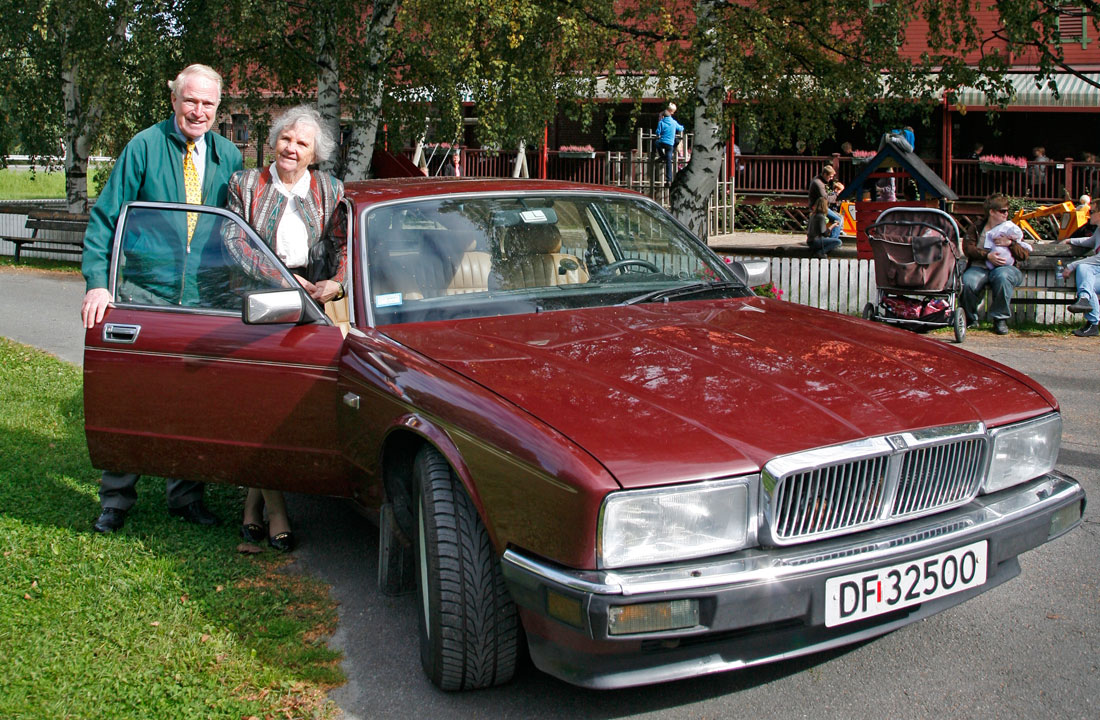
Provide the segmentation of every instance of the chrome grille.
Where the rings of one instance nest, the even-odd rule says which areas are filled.
[[[897,493],[895,497],[891,514],[897,518],[920,514],[928,510],[955,504],[972,496],[980,483],[984,444],[983,440],[973,440],[917,449],[906,454],[903,458]]]
[[[987,442],[983,427],[978,423],[860,440],[851,444],[818,449],[774,459],[766,465],[762,477],[765,496],[765,527],[775,544],[792,544],[825,537],[839,535],[936,512],[968,502],[978,491],[984,470]]]
[[[885,483],[888,457],[880,457],[847,464],[817,469],[786,478],[777,490],[775,504],[779,511],[776,515],[775,530],[780,537],[791,538],[830,532],[843,528],[859,527],[874,522],[881,514],[885,497]]]

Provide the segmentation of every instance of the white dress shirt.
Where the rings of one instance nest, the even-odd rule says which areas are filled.
[[[301,209],[301,199],[309,192],[310,182],[310,174],[308,170],[289,188],[284,184],[279,176],[275,163],[271,164],[270,170],[274,187],[287,198],[287,205],[282,217],[278,223],[274,248],[276,253],[288,268],[305,268],[308,264],[309,245],[308,244],[309,234]]]

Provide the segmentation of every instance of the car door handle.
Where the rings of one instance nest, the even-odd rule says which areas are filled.
[[[105,323],[103,331],[103,339],[105,342],[124,343],[130,344],[135,342],[140,332],[141,326],[137,325],[110,323]]]

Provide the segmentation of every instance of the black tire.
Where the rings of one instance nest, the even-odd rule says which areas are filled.
[[[864,306],[862,313],[862,318],[868,320],[874,320],[877,315],[877,311],[876,307],[873,303],[869,302]]]
[[[956,342],[961,344],[965,338],[967,330],[966,313],[961,307],[956,307],[953,313],[953,318],[952,318],[954,334]]]
[[[517,611],[504,582],[499,563],[484,527],[470,499],[454,475],[447,461],[434,447],[424,447],[418,453],[413,467],[417,484],[416,575],[421,660],[425,672],[436,686],[447,691],[483,688],[507,683],[515,672],[519,637]]]

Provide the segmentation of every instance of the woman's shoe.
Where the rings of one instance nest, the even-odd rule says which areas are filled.
[[[241,526],[240,533],[242,539],[255,543],[261,542],[266,535],[266,529],[262,525],[255,523],[248,523]]]
[[[280,552],[289,552],[293,550],[295,546],[295,539],[291,531],[286,531],[273,536],[268,536],[268,543],[271,547]]]

